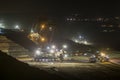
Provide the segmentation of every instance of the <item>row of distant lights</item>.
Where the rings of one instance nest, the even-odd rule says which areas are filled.
[[[74,42],[77,43],[88,45],[89,44],[88,41],[85,40],[83,36],[80,35],[78,38],[80,39],[73,39]]]
[[[20,29],[19,25],[15,25],[14,29]],[[0,24],[0,28],[5,28],[5,27],[1,22]]]
[[[51,51],[48,52],[53,53],[56,51],[58,51],[58,50],[55,45],[52,45],[50,48],[48,45],[47,49]],[[64,49],[66,49],[68,46],[64,44],[62,47]]]
[[[59,52],[55,45],[52,45],[50,48],[48,45],[47,50],[51,53]],[[41,55],[42,53],[40,48],[38,48],[35,53],[35,55]],[[64,44],[62,47],[64,48],[62,49],[66,49],[68,46]]]
[[[76,39],[74,41],[77,43],[82,43],[87,45],[89,43],[86,41],[80,41]]]
[[[54,49],[57,47],[54,45],[52,45],[51,48]],[[67,47],[67,45],[63,45],[62,47],[66,49]],[[49,45],[47,48],[48,49],[50,49]]]
[[[77,21],[75,20],[84,21],[106,21],[110,20],[110,18],[106,18],[102,17],[96,18],[90,19],[92,18],[84,18],[76,17],[78,18],[74,17],[69,17],[68,16],[67,21]],[[119,20],[120,18],[120,17],[114,17],[114,19],[115,19]],[[112,18],[112,19],[113,19],[113,18]]]

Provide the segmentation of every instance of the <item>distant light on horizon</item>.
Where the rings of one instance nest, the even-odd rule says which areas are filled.
[[[19,29],[21,28],[17,25],[16,24],[15,29]]]
[[[80,36],[76,38],[73,38],[72,41],[74,41],[76,43],[87,45],[92,45],[94,43],[87,42],[89,41],[84,38],[82,37],[84,36]]]
[[[85,41],[84,40],[84,44],[87,44],[89,42]]]
[[[6,27],[2,24],[4,23],[0,23],[0,28],[4,28]]]
[[[74,41],[77,43],[80,41],[76,40]]]

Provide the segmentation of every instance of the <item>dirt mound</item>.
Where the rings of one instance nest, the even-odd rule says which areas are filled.
[[[25,63],[19,61],[12,57],[7,55],[7,54],[0,51],[0,78],[3,80],[9,80],[7,79],[12,80],[52,80],[50,79],[57,80],[63,80],[63,79],[55,74],[51,74],[45,71],[41,70],[37,68],[34,68]]]

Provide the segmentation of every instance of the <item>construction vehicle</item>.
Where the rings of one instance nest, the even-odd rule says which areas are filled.
[[[108,62],[109,60],[109,56],[104,53],[100,53],[98,54],[94,54],[90,56],[89,61],[89,62],[93,63],[98,62]]]

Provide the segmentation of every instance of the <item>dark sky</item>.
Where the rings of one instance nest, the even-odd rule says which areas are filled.
[[[109,0],[46,0],[48,1],[42,0],[22,0],[24,1],[20,0],[14,0],[4,1],[4,0],[0,2],[0,13],[38,13],[45,14],[43,13],[49,14],[47,13],[52,14],[62,14],[64,13],[78,11],[78,9],[81,13],[85,13],[87,12],[91,13],[91,12],[95,13],[93,12],[99,13],[99,12],[101,13],[110,12],[114,13],[114,11],[119,11],[119,0],[115,1],[115,0],[110,1],[112,0],[107,1]]]
[[[120,11],[120,1],[118,0],[87,0],[6,0],[8,1],[3,0],[1,1],[0,2],[0,18],[4,18],[4,17],[8,19],[12,19],[18,21],[16,20],[25,21],[28,23],[36,20],[40,17],[45,18],[52,18],[56,20],[62,20],[60,19],[64,18],[69,15],[76,13],[78,13],[84,16],[88,15],[89,16],[109,16],[118,15],[119,17]]]
[[[40,16],[44,17],[49,18],[53,17],[58,18],[64,17],[70,15],[74,13],[80,13],[82,15],[87,15],[100,16],[98,15],[102,16],[107,15],[107,16],[118,15],[120,14],[120,7],[119,3],[120,4],[119,0],[111,0],[113,1],[109,0],[6,0],[8,1],[3,0],[1,1],[0,2],[0,15],[3,16],[8,17],[6,16],[11,17],[14,19],[14,17],[20,18],[24,19],[25,17],[25,21],[27,18],[28,20],[35,19],[35,18]]]
[[[9,24],[12,23],[16,22],[17,23],[23,23],[20,25],[27,27],[33,26],[32,25],[38,18],[53,19],[54,19],[57,24],[58,24],[57,26],[59,30],[58,34],[64,33],[68,35],[71,30],[71,33],[73,33],[77,31],[79,31],[80,28],[78,27],[76,27],[75,31],[73,28],[65,26],[64,24],[65,24],[63,19],[67,16],[76,13],[78,13],[82,15],[93,16],[120,16],[120,1],[118,0],[11,0],[7,1],[4,0],[0,1],[0,19],[6,19]],[[89,31],[91,34],[93,39],[93,37],[94,33],[90,32],[90,28],[86,28],[86,31]],[[63,28],[65,29],[63,32]],[[88,35],[87,32],[86,35]],[[117,42],[119,40],[118,38]],[[86,26],[88,26],[87,24]],[[67,32],[68,29],[68,33]],[[61,34],[63,35],[65,34]],[[96,38],[98,38],[97,36]],[[91,29],[92,31],[92,28]]]

